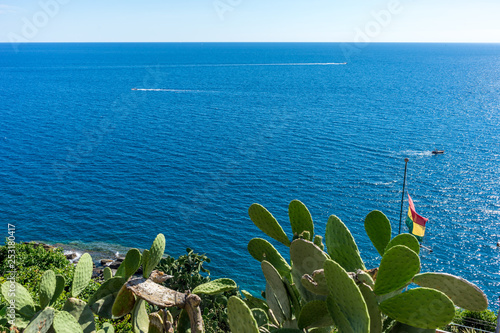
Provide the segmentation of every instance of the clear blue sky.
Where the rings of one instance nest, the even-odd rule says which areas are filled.
[[[271,41],[294,42],[348,42],[364,40],[372,42],[500,42],[500,0],[360,0],[356,1],[320,0],[175,0],[0,0],[0,42],[10,42],[13,38],[27,42],[190,42],[194,41],[215,42],[234,42]],[[377,17],[376,12],[385,14]]]

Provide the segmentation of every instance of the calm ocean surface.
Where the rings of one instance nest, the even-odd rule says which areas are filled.
[[[233,277],[242,288],[258,292],[265,284],[259,265],[245,250],[249,239],[263,235],[248,218],[247,209],[254,201],[267,207],[290,233],[286,206],[294,198],[308,205],[320,234],[324,234],[327,217],[334,213],[349,226],[369,267],[377,266],[379,258],[364,231],[363,219],[374,208],[386,212],[397,234],[405,157],[409,157],[407,186],[419,213],[429,219],[424,245],[433,248],[433,252],[422,251],[422,271],[441,271],[466,277],[487,292],[491,309],[497,309],[500,289],[500,191],[500,44],[373,44],[345,54],[342,44],[25,44],[16,53],[10,44],[0,44],[0,201],[1,237],[7,236],[7,223],[16,224],[16,239],[72,243],[105,249],[128,247],[148,248],[158,232],[167,235],[167,253],[175,256],[185,253],[186,246],[211,257],[211,275]],[[445,155],[432,156],[432,149],[445,149]]]

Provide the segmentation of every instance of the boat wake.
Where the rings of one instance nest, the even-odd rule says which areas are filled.
[[[259,63],[251,64],[253,63],[241,64],[188,64],[168,65],[164,65],[160,67],[239,67],[262,66],[330,66],[347,65],[347,62],[337,63],[339,62],[330,62],[328,63]]]
[[[217,91],[194,90],[171,89],[167,89],[153,88],[149,89],[143,88],[132,88],[133,91],[154,91],[165,92],[184,93],[216,93]]]

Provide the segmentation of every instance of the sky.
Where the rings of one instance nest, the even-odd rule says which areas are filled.
[[[495,0],[356,0],[352,1],[324,0],[175,0],[26,0],[0,0],[0,42],[229,42],[500,42],[500,0]]]

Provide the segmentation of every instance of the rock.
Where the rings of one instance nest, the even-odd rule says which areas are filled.
[[[101,265],[106,266],[107,266],[114,261],[111,259],[101,259],[100,261]]]
[[[69,253],[65,255],[68,260],[72,260],[76,258],[77,256],[77,254],[73,252],[72,252],[70,253]]]

